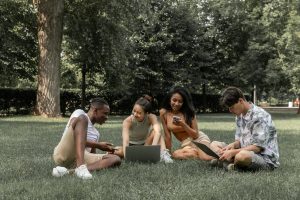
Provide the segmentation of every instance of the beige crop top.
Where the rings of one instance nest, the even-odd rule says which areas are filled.
[[[129,133],[129,142],[133,144],[144,144],[150,132],[152,125],[151,127],[149,120],[149,116],[148,118],[147,114],[142,122],[137,121],[135,117],[132,114],[131,120],[132,118],[131,128],[130,126]]]

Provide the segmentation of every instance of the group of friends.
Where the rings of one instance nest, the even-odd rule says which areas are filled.
[[[236,87],[228,87],[223,92],[220,101],[221,105],[229,109],[230,112],[236,115],[236,129],[234,142],[229,144],[219,141],[213,141],[203,132],[198,129],[198,125],[195,110],[191,95],[184,87],[175,86],[168,92],[163,101],[159,113],[160,121],[152,111],[153,98],[149,95],[145,95],[137,100],[133,106],[132,113],[123,121],[122,128],[122,146],[117,147],[108,142],[100,141],[100,134],[93,124],[97,123],[101,125],[108,119],[110,109],[109,105],[103,98],[95,98],[90,100],[90,107],[87,113],[80,109],[73,112],[66,126],[60,141],[54,150],[53,157],[54,161],[57,166],[52,170],[52,175],[56,177],[61,177],[68,174],[74,174],[78,177],[84,179],[92,179],[91,171],[118,166],[121,164],[122,158],[126,157],[125,148],[132,145],[160,145],[161,151],[161,162],[169,163],[173,163],[175,159],[198,159],[208,161],[211,166],[220,167],[230,170],[272,170],[279,167],[279,154],[276,130],[270,114],[263,109],[246,100],[241,90]],[[192,141],[205,144],[219,155],[219,160],[207,154],[195,145]],[[172,151],[172,135],[181,142],[180,148]],[[99,149],[108,153],[100,154],[95,151]]]

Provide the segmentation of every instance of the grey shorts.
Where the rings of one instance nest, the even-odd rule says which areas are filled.
[[[255,171],[258,170],[273,170],[274,168],[273,166],[266,162],[262,156],[258,154],[256,154],[253,152],[251,152],[252,156],[252,161],[250,165],[246,169]]]
[[[262,170],[273,170],[274,168],[271,164],[267,163],[261,155],[257,154],[255,154],[252,150],[251,152],[251,158],[252,160],[250,165],[246,167],[238,167],[238,169],[245,170],[253,171]],[[228,145],[227,144],[223,142],[217,142],[218,146],[221,148],[222,148]]]

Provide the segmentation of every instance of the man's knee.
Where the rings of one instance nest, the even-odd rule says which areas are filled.
[[[114,156],[114,166],[120,166],[121,164],[121,158],[119,156],[115,155]]]
[[[234,162],[239,165],[239,164],[242,165],[247,165],[251,164],[252,157],[252,153],[251,151],[243,150],[241,151],[237,154],[235,156]]]
[[[61,166],[67,161],[67,158],[64,156],[60,154],[54,154],[53,157],[53,159],[56,165]]]

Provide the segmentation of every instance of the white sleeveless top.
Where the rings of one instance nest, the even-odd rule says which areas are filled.
[[[78,109],[74,111],[70,117],[70,118],[66,126],[63,134],[65,134],[66,133],[69,126],[70,126],[70,122],[72,118],[77,117],[81,116],[79,115],[84,115],[86,116],[88,120],[87,137],[87,141],[91,141],[98,142],[100,137],[100,133],[98,131],[94,126],[90,120],[90,119],[87,114],[83,110],[79,109]],[[91,148],[87,147],[86,150],[90,152]]]

